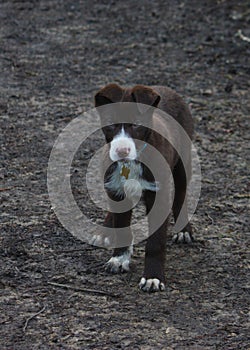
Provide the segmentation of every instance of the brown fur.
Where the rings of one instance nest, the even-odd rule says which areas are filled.
[[[189,109],[181,97],[171,89],[163,86],[149,86],[137,85],[131,88],[123,88],[115,84],[109,84],[98,92],[95,97],[95,103],[96,107],[106,104],[118,102],[136,102],[159,108],[170,115],[183,127],[190,138],[192,139],[193,131],[193,121]],[[183,205],[186,192],[187,183],[189,179],[191,171],[186,174],[183,165],[176,151],[171,144],[165,138],[155,131],[151,131],[147,137],[146,142],[155,147],[166,159],[172,171],[175,182],[175,197],[173,205],[173,214],[176,221]],[[168,219],[162,225],[153,235],[148,238],[146,246],[144,277],[147,279],[156,278],[163,282],[165,281],[164,272],[165,248]],[[156,108],[151,121],[154,129],[159,130],[165,130],[169,140],[174,139],[182,148],[182,141],[177,130],[174,130],[159,113]],[[132,211],[120,214],[108,213],[105,225],[112,227],[124,227],[128,226],[128,233]],[[146,206],[147,213],[149,213],[155,198],[155,192],[145,191],[144,197]],[[167,190],[169,179],[165,177],[161,197],[163,210],[164,210]],[[114,252],[113,256],[117,256],[123,253],[126,248],[116,248]],[[186,159],[187,163],[190,163],[190,149],[182,149],[187,154]],[[104,158],[104,162],[112,163],[108,157],[108,146]],[[152,180],[152,175],[145,170],[144,177],[149,180]],[[192,235],[192,230],[189,224],[183,229]],[[119,200],[113,193],[108,193],[113,200],[117,201]],[[111,165],[110,172],[114,171]]]

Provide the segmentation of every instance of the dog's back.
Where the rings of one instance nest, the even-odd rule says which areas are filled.
[[[151,86],[151,88],[159,94],[161,98],[159,103],[157,107],[173,117],[185,130],[190,138],[191,140],[193,136],[193,120],[189,108],[180,95],[179,95],[173,90],[167,87],[161,86]]]

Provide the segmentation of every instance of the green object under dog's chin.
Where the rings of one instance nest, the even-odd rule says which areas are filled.
[[[130,168],[128,167],[124,164],[122,167],[120,174],[120,175],[125,177],[125,179],[129,179],[128,178],[130,172]]]

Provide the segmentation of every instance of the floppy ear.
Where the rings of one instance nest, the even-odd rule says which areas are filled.
[[[95,96],[95,106],[98,107],[103,105],[112,103],[116,102],[120,102],[122,99],[123,94],[123,90],[119,85],[115,84],[109,84],[99,91]]]
[[[135,102],[145,104],[153,107],[157,107],[159,103],[161,98],[158,94],[158,93],[153,90],[152,88],[141,85],[136,85],[132,90],[131,94],[134,101]]]

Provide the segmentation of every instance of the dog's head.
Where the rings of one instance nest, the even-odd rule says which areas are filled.
[[[136,106],[130,103],[126,104],[121,104],[118,108],[110,109],[110,113],[100,113],[101,121],[102,125],[106,125],[102,127],[106,140],[110,145],[109,155],[112,161],[125,160],[135,160],[138,155],[138,150],[136,146],[136,140],[147,141],[151,131],[152,119],[152,108],[147,108],[147,106],[156,107],[159,105],[160,97],[152,88],[141,85],[137,85],[133,88],[125,89],[116,84],[109,84],[98,92],[95,96],[95,106],[97,107],[118,102],[129,102],[136,103]],[[140,125],[141,122],[145,125]]]

